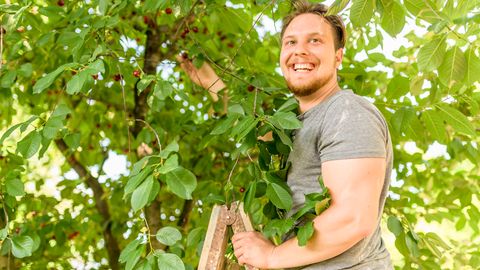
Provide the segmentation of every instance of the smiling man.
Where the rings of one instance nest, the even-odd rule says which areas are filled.
[[[299,119],[303,122],[303,127],[295,131],[293,147],[288,160],[293,164],[288,173],[287,182],[292,192],[294,203],[290,215],[295,212],[303,205],[305,194],[320,192],[319,176],[330,191],[332,198],[330,207],[314,219],[314,234],[304,247],[299,246],[295,236],[276,246],[258,232],[248,232],[235,234],[232,239],[235,254],[240,264],[249,265],[264,269],[290,268],[309,269],[392,269],[390,257],[381,239],[380,222],[388,189],[393,157],[390,137],[387,124],[380,112],[368,101],[349,90],[341,90],[337,81],[337,71],[342,61],[346,35],[344,26],[340,17],[335,15],[326,16],[327,6],[297,1],[293,12],[285,18],[281,35],[281,45],[280,66],[288,87],[299,101],[300,109]],[[190,69],[183,63],[191,78],[201,76],[204,81],[213,82],[218,81],[218,76],[211,70],[207,72],[208,66],[197,71]],[[211,89],[221,89],[224,83],[220,81]]]

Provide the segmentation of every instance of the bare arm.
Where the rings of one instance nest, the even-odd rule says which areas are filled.
[[[262,268],[283,268],[307,265],[329,259],[342,253],[373,232],[377,224],[379,200],[384,180],[386,162],[384,158],[364,158],[356,159],[330,161],[322,163],[322,172],[325,185],[329,188],[332,196],[332,205],[320,215],[314,219],[314,227],[315,231],[313,236],[303,248],[299,246],[295,237],[276,247],[257,232],[236,234],[232,239],[237,257],[240,263],[251,265]]]
[[[218,92],[226,87],[225,83],[221,79],[215,72],[211,66],[205,61],[200,68],[196,68],[188,57],[183,57],[177,54],[177,60],[180,64],[181,68],[185,71],[189,78],[196,84],[209,91],[209,93],[215,102],[219,100],[218,96]]]

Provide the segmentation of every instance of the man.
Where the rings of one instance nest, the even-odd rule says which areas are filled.
[[[321,191],[317,178],[321,176],[332,197],[331,206],[314,219],[314,234],[304,247],[299,246],[296,236],[277,246],[257,232],[248,232],[235,234],[232,239],[235,253],[239,263],[265,269],[290,268],[299,267],[303,269],[392,269],[390,257],[381,239],[380,222],[389,184],[390,173],[392,165],[392,148],[387,125],[381,114],[372,104],[348,90],[341,90],[337,82],[337,69],[342,62],[345,39],[345,28],[339,16],[325,16],[327,9],[324,5],[297,2],[295,11],[285,18],[281,36],[282,45],[280,59],[281,70],[288,86],[299,102],[300,112],[299,118],[303,123],[303,127],[295,132],[293,148],[288,159],[292,162],[287,182],[292,191],[294,202],[292,212],[298,210],[304,202],[304,195]],[[205,78],[213,87],[215,95],[223,85],[216,85],[216,74]],[[194,74],[190,66],[190,78]],[[188,67],[183,63],[184,69]]]

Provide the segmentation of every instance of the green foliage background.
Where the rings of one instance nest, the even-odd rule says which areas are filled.
[[[295,104],[278,71],[279,40],[277,34],[265,31],[262,24],[282,18],[289,10],[289,1],[156,0],[134,1],[60,1],[7,1],[0,5],[1,35],[0,102],[0,242],[0,267],[27,269],[68,269],[80,265],[102,269],[192,269],[196,267],[211,208],[214,204],[243,198],[256,224],[274,237],[289,226],[275,218],[292,204],[282,179],[290,142],[288,131],[299,127],[294,115]],[[384,217],[387,228],[384,232],[397,269],[476,269],[480,268],[479,235],[479,130],[480,78],[479,41],[480,3],[476,0],[335,0],[331,11],[345,18],[349,35],[340,77],[340,85],[367,97],[382,111],[390,126],[395,150],[394,178]],[[222,114],[222,103],[213,104],[204,91],[190,83],[175,62],[175,56],[184,49],[198,66],[205,61],[211,63],[229,87],[230,99],[226,115]],[[104,165],[115,154],[128,158],[130,172],[117,177],[109,175]],[[405,41],[389,56],[386,40]],[[267,143],[255,139],[269,131],[274,131],[275,142]],[[443,148],[447,152],[433,157],[428,150]],[[143,143],[154,152],[145,157]]]

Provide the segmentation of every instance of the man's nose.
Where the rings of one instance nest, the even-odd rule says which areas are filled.
[[[308,53],[308,51],[307,44],[306,44],[302,42],[298,42],[295,47],[294,54],[297,55],[307,55]]]

